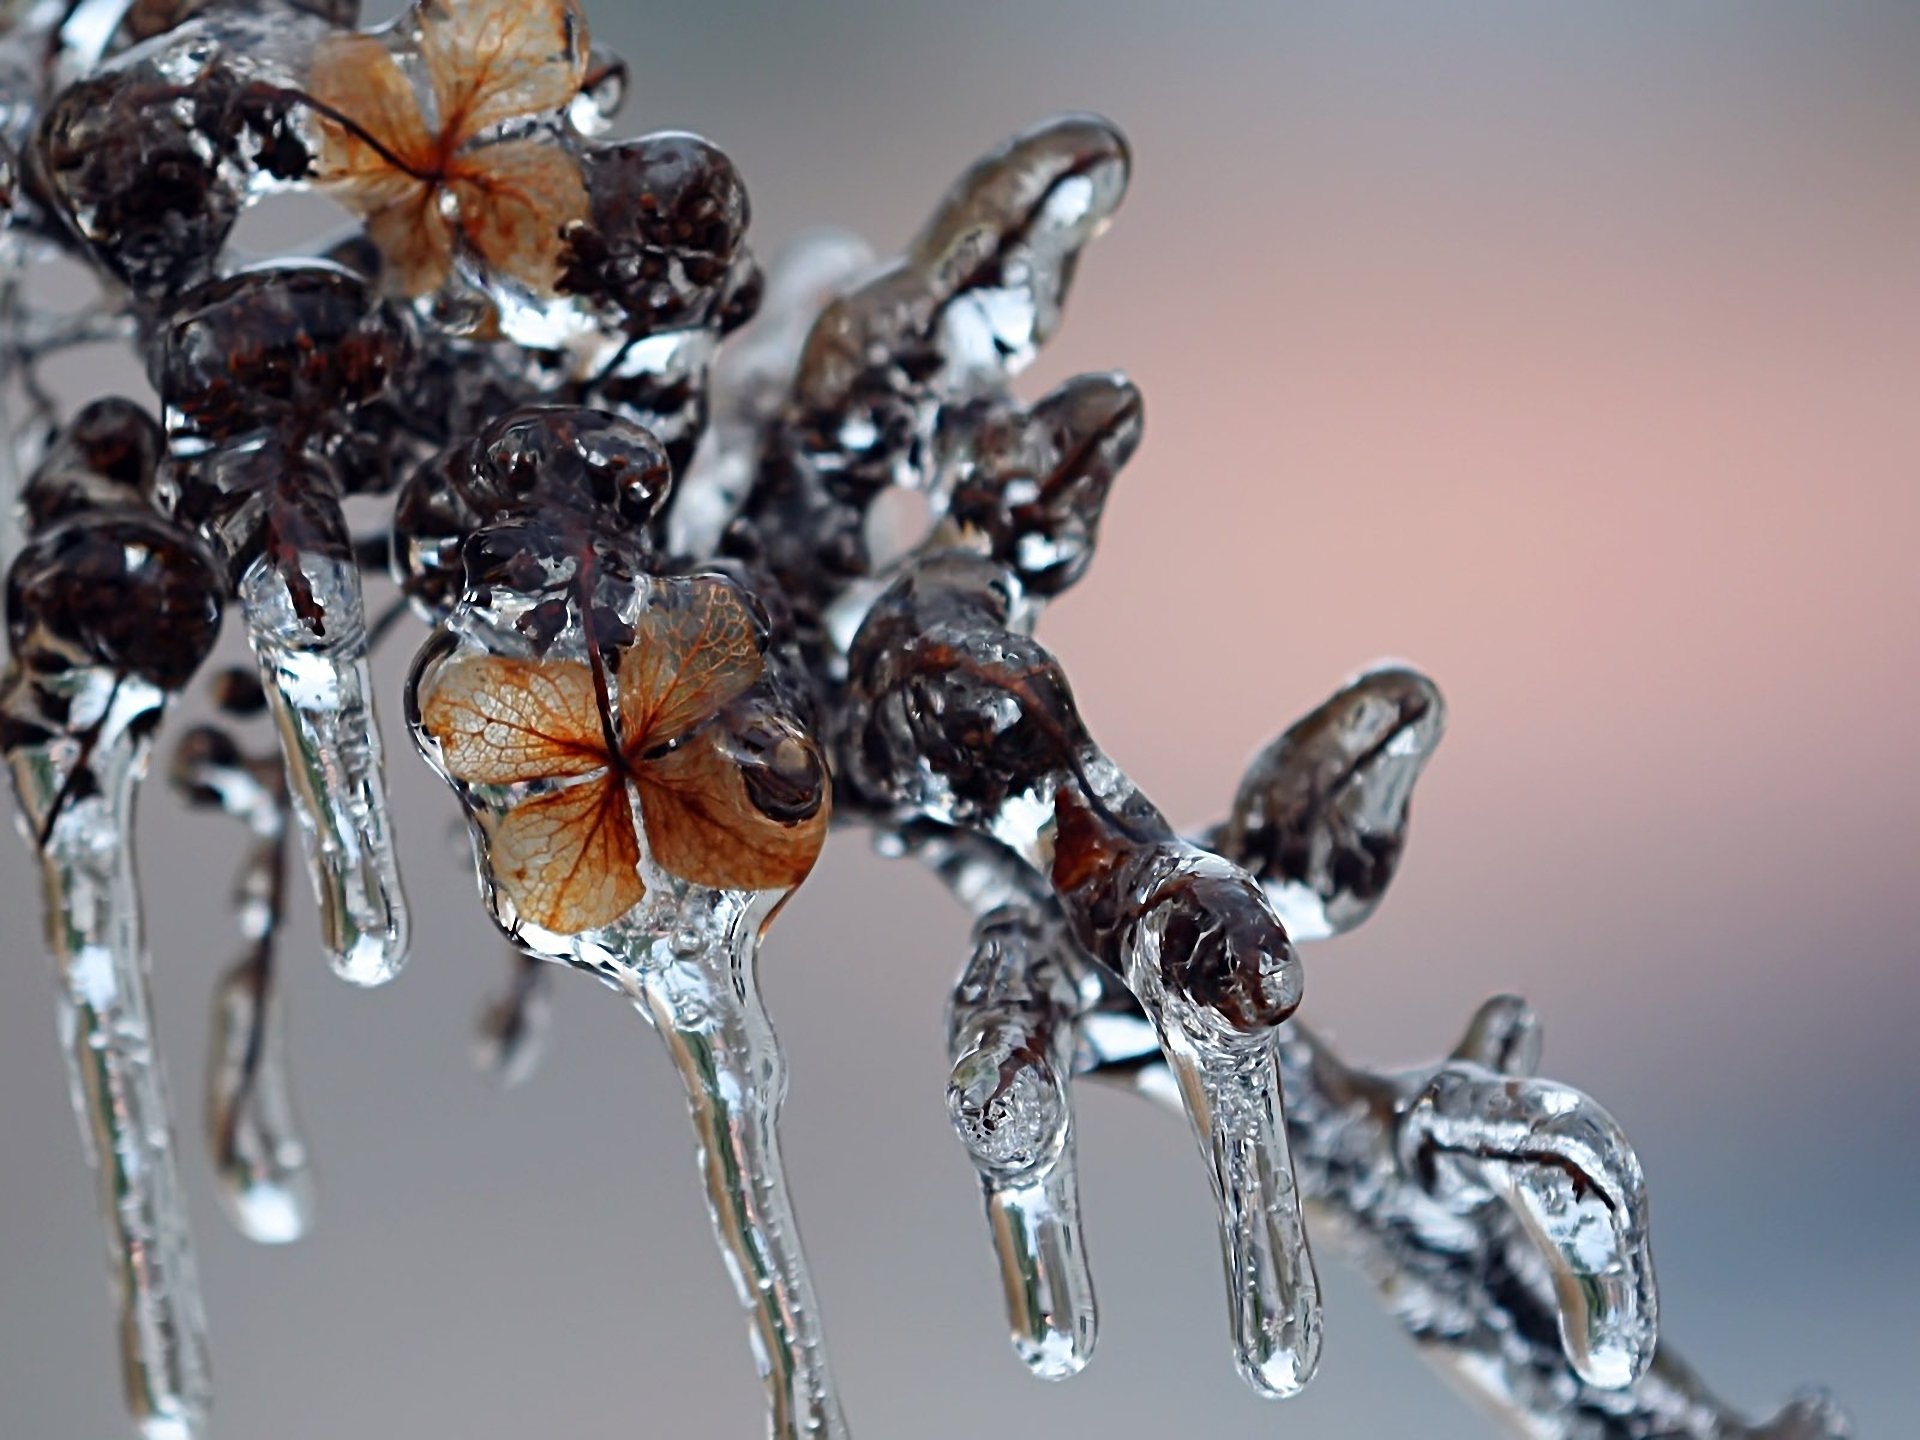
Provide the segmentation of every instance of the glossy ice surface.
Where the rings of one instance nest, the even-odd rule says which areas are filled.
[[[1412,789],[1440,739],[1445,711],[1433,682],[1399,665],[1361,674],[1259,755],[1219,825],[1181,831],[1092,736],[1059,660],[1032,637],[1044,606],[1088,573],[1111,487],[1142,439],[1142,393],[1117,373],[1075,376],[1028,404],[1010,387],[1057,331],[1082,253],[1120,206],[1133,158],[1108,121],[1077,114],[1025,130],[966,170],[896,260],[875,262],[859,240],[817,235],[763,277],[746,243],[747,195],[725,154],[684,134],[602,141],[627,76],[569,0],[434,0],[369,33],[337,4],[220,0],[208,5],[10,9],[2,54],[8,326],[31,559],[8,598],[14,646],[6,747],[44,872],[56,954],[101,949],[110,985],[81,963],[79,1053],[101,1053],[114,1100],[80,1088],[81,1113],[126,1175],[108,1195],[134,1418],[153,1435],[198,1435],[207,1409],[193,1286],[143,983],[129,813],[152,724],[211,644],[208,607],[229,598],[257,659],[257,703],[278,736],[278,757],[193,732],[174,778],[253,832],[237,905],[250,953],[219,982],[207,1114],[210,1148],[229,1214],[255,1240],[297,1239],[312,1216],[307,1154],[289,1104],[283,1012],[273,978],[289,834],[300,834],[335,970],[363,985],[397,974],[410,942],[378,725],[364,578],[387,569],[432,629],[404,698],[414,740],[466,812],[482,903],[515,948],[513,981],[483,1020],[486,1060],[508,1079],[528,1073],[545,1037],[545,960],[588,971],[629,998],[662,1036],[688,1096],[712,1222],[751,1332],[776,1436],[845,1434],[778,1146],[787,1067],[758,997],[757,947],[819,851],[829,812],[932,864],[977,922],[950,1014],[948,1112],[981,1186],[1016,1353],[1039,1376],[1062,1380],[1089,1363],[1098,1326],[1077,1174],[1074,1075],[1124,1083],[1187,1115],[1215,1205],[1233,1360],[1255,1393],[1285,1398],[1313,1378],[1324,1328],[1307,1218],[1329,1216],[1425,1351],[1528,1433],[1574,1440],[1840,1436],[1846,1421],[1823,1400],[1749,1427],[1661,1351],[1644,1179],[1621,1128],[1581,1092],[1535,1077],[1540,1030],[1519,1001],[1491,1002],[1446,1063],[1401,1075],[1352,1069],[1303,1026],[1305,943],[1338,937],[1371,916],[1402,861]],[[136,406],[64,424],[29,376],[39,359],[100,338],[137,344],[163,407],[165,433]],[[324,188],[364,226],[314,260],[238,266],[228,238],[250,203],[282,189]],[[46,320],[16,274],[57,247],[111,280],[96,313]],[[354,497],[377,499],[393,528],[350,529]]]

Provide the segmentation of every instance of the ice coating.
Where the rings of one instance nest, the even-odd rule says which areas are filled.
[[[1227,822],[1209,835],[1208,843],[1261,878],[1295,941],[1322,939],[1349,930],[1370,915],[1390,882],[1403,852],[1412,787],[1444,732],[1444,706],[1437,687],[1418,672],[1398,666],[1383,666],[1363,673],[1293,726],[1255,759],[1243,780]]]
[[[325,946],[340,977],[356,985],[380,985],[397,976],[408,951],[408,919],[401,891],[384,780],[382,744],[372,710],[372,677],[357,578],[351,567],[330,556],[308,552],[289,557],[313,595],[323,596],[331,633],[319,637],[299,615],[284,570],[259,562],[240,579],[238,596],[285,759],[293,808],[309,860]]]
[[[81,74],[65,78],[38,111],[30,145],[30,163],[49,204],[95,266],[150,302],[213,276],[233,228],[251,198],[299,178],[311,163],[307,117],[293,95],[307,52],[330,31],[326,19],[301,5],[262,2],[178,6],[151,35]],[[150,19],[163,6],[145,6]]]
[[[220,616],[218,581],[205,557],[144,505],[151,468],[73,469],[91,457],[56,446],[26,489],[29,541],[9,570],[6,609],[12,659],[0,686],[0,746],[9,764],[26,837],[40,860],[48,944],[54,960],[72,1095],[105,1218],[126,1405],[135,1425],[150,1440],[195,1440],[204,1435],[210,1399],[204,1316],[179,1178],[168,1092],[153,1028],[144,929],[132,847],[135,797],[169,693],[183,685],[214,643]],[[69,439],[90,433],[78,423]]]
[[[1081,1229],[1069,1083],[1082,990],[1073,945],[1061,924],[1040,924],[1031,905],[1012,904],[987,913],[974,927],[974,955],[957,986],[949,1009],[949,1047],[953,1060],[947,1103],[954,1127],[980,1174],[989,1228],[1000,1263],[1014,1348],[1024,1363],[1043,1379],[1063,1379],[1079,1372],[1091,1358],[1097,1335],[1097,1307]]]
[[[88,699],[105,706],[87,764],[98,791],[61,812],[41,849],[43,887],[60,991],[60,1024],[77,1116],[98,1179],[117,1314],[125,1403],[147,1440],[194,1440],[205,1435],[211,1397],[205,1321],[177,1165],[167,1086],[153,1032],[145,947],[131,843],[133,795],[149,749],[148,730],[164,699],[152,686],[97,673],[87,678]],[[31,750],[10,752],[16,785],[28,815],[49,814],[66,776],[62,766]]]
[[[759,997],[753,962],[762,918],[748,905],[734,910],[717,944],[689,944],[690,936],[655,942],[636,1003],[665,1041],[686,1089],[713,1224],[741,1304],[750,1312],[752,1345],[768,1391],[770,1434],[780,1440],[843,1440],[849,1433],[829,1367],[818,1302],[800,1246],[779,1149],[776,1117],[788,1083],[784,1059]]]
[[[482,892],[498,926],[524,953],[587,971],[627,996],[662,1036],[685,1085],[714,1228],[751,1327],[775,1437],[835,1440],[846,1433],[778,1149],[777,1114],[787,1086],[784,1059],[758,996],[755,967],[759,938],[778,903],[809,871],[823,838],[829,801],[825,761],[794,709],[772,637],[735,583],[721,574],[656,575],[643,528],[667,494],[666,449],[648,433],[601,411],[548,409],[511,412],[487,428],[462,466],[466,498],[485,527],[466,553],[465,591],[421,653],[409,684],[409,722],[420,750],[467,807]]]
[[[278,753],[248,757],[222,728],[203,726],[187,732],[176,747],[172,781],[194,803],[214,806],[246,824],[252,838],[234,887],[239,923],[247,948],[216,982],[205,1089],[205,1128],[224,1207],[232,1223],[249,1238],[266,1245],[287,1243],[303,1237],[313,1224],[314,1190],[307,1150],[292,1103],[286,1052],[284,1004],[277,981],[277,939],[285,904],[290,799]],[[242,688],[228,675],[226,689],[244,688],[248,705],[267,703],[248,676]]]
[[[1570,1363],[1587,1383],[1603,1389],[1623,1389],[1642,1377],[1652,1362],[1658,1331],[1658,1301],[1647,1232],[1645,1183],[1637,1159],[1615,1122],[1586,1096],[1563,1086],[1522,1076],[1503,1076],[1459,1060],[1436,1073],[1413,1101],[1401,1124],[1402,1159],[1443,1202],[1470,1208],[1496,1198],[1506,1204],[1551,1262],[1552,1284],[1559,1303],[1560,1335]]]
[[[994,402],[1055,330],[1081,249],[1102,231],[1124,195],[1130,161],[1124,140],[1110,123],[1093,116],[1066,116],[1036,126],[985,156],[957,181],[905,253],[821,310],[802,349],[787,403],[764,430],[757,476],[723,550],[762,561],[795,608],[803,640],[812,647],[831,623],[843,645],[858,625],[858,612],[830,623],[828,610],[859,599],[876,566],[867,535],[868,515],[888,489],[932,491],[952,436],[941,434],[941,421],[975,401]]]
[[[1046,878],[1079,945],[1126,984],[1153,1023],[1180,1085],[1216,1194],[1237,1364],[1251,1386],[1273,1397],[1293,1394],[1312,1376],[1320,1343],[1320,1301],[1286,1142],[1273,1032],[1300,1003],[1301,977],[1296,954],[1256,881],[1222,858],[1179,841],[1164,818],[1088,737],[1057,661],[1023,633],[1024,595],[1019,579],[989,558],[952,549],[924,555],[873,605],[849,656],[854,722],[843,739],[838,773],[856,798],[995,840]]]
[[[147,508],[160,448],[159,507],[199,535],[247,611],[295,790],[265,807],[280,766],[189,734],[190,770],[252,820],[305,796],[323,894],[364,933],[398,926],[356,572],[387,563],[436,632],[412,719],[469,808],[487,902],[519,945],[506,993],[486,1015],[487,1063],[508,1081],[526,1072],[543,1041],[549,958],[590,970],[642,1008],[685,1075],[718,1235],[752,1321],[778,1433],[843,1434],[776,1150],[781,1061],[754,989],[755,941],[818,850],[832,750],[840,815],[933,862],[981,928],[953,1001],[951,1111],[983,1184],[1017,1346],[1039,1374],[1070,1375],[1090,1354],[1095,1320],[1075,1195],[1070,1064],[1188,1112],[1216,1189],[1239,1361],[1259,1389],[1283,1393],[1308,1372],[1318,1329],[1295,1195],[1328,1212],[1420,1345],[1525,1432],[1549,1440],[1835,1440],[1847,1427],[1831,1401],[1808,1395],[1762,1426],[1745,1425],[1664,1350],[1655,1355],[1643,1196],[1625,1143],[1583,1096],[1535,1079],[1540,1028],[1519,1001],[1483,1006],[1449,1062],[1405,1075],[1350,1067],[1299,1023],[1299,941],[1340,934],[1369,915],[1401,860],[1410,787],[1440,734],[1438,691],[1395,668],[1361,676],[1257,759],[1224,825],[1178,833],[1087,735],[1059,665],[1029,637],[1044,605],[1087,571],[1111,485],[1141,436],[1140,394],[1119,374],[1080,375],[1030,404],[1009,387],[1056,328],[1080,254],[1119,204],[1131,160],[1111,124],[1075,115],[1031,127],[968,168],[900,258],[877,267],[845,237],[815,240],[774,276],[763,324],[722,346],[762,301],[741,177],[712,144],[672,132],[601,143],[628,79],[571,0],[431,0],[364,34],[352,0],[52,0],[0,9],[0,324],[9,361],[0,391],[20,469],[49,454],[30,490],[29,652],[51,662],[10,689],[5,748],[89,776],[96,732],[59,685],[179,688],[200,658],[180,608],[93,604],[154,538],[150,515],[66,530],[76,513]],[[268,954],[223,983],[208,1107],[228,1202],[265,1239],[305,1219]],[[39,357],[97,341],[137,343],[168,409],[169,437],[121,412],[69,428],[33,370]],[[254,199],[284,188],[325,188],[365,222],[317,261],[236,270],[228,237]],[[462,741],[448,714],[508,694],[565,732],[528,774]],[[70,315],[39,313],[23,263],[59,247],[103,277],[100,300]],[[684,703],[646,677],[675,630],[658,612],[720,616]],[[248,860],[242,924],[270,938],[279,882],[261,832]],[[342,500],[398,492],[390,533],[348,534]],[[85,779],[39,796],[49,821],[100,808]],[[594,883],[578,888],[552,857],[570,848]]]
[[[1083,906],[1086,917],[1075,924],[1082,943],[1101,958],[1119,952],[1119,972],[1154,1026],[1206,1162],[1217,1205],[1237,1361],[1242,1376],[1255,1391],[1278,1399],[1297,1393],[1315,1373],[1322,1337],[1319,1285],[1308,1244],[1287,1136],[1274,1027],[1298,1005],[1300,980],[1293,950],[1254,882],[1229,863],[1206,852],[1161,844],[1123,862],[1118,895],[1062,894],[1070,918]],[[1086,820],[1069,813],[1056,840],[1056,886],[1067,865],[1101,864],[1125,846],[1088,838]],[[1111,932],[1104,922],[1108,912],[1121,917]]]
[[[175,514],[196,526],[227,564],[275,725],[327,949],[336,973],[355,985],[379,985],[396,976],[407,958],[408,917],[400,885],[373,693],[360,575],[340,506],[351,475],[342,475],[338,427],[358,409],[378,401],[411,365],[414,339],[405,321],[344,266],[310,262],[248,269],[186,293],[150,347],[149,370],[168,408],[171,456],[162,485]]]

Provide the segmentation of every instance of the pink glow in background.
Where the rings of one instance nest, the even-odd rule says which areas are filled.
[[[732,152],[753,191],[763,251],[806,224],[837,220],[895,247],[978,150],[1054,109],[1099,108],[1134,138],[1137,183],[1116,227],[1084,263],[1066,331],[1032,380],[1122,367],[1146,389],[1149,439],[1116,490],[1094,574],[1045,623],[1100,741],[1182,823],[1218,817],[1249,754],[1365,661],[1395,654],[1434,674],[1450,697],[1452,730],[1419,794],[1411,855],[1383,912],[1356,936],[1309,951],[1309,1013],[1357,1058],[1409,1062],[1443,1053],[1480,997],[1519,990],[1545,1015],[1549,1072],[1596,1093],[1635,1136],[1650,1178],[1669,1341],[1756,1413],[1808,1379],[1834,1384],[1873,1440],[1912,1432],[1920,1340],[1917,748],[1920,684],[1920,6],[1123,3],[722,3],[594,13],[634,66],[633,126],[698,128]],[[538,1080],[503,1098],[466,1066],[468,1024],[502,963],[446,829],[452,808],[396,727],[405,643],[383,663],[388,734],[421,939],[412,970],[390,994],[353,995],[325,978],[303,907],[288,944],[297,1082],[324,1183],[320,1230],[294,1251],[257,1253],[223,1230],[191,1122],[184,1144],[210,1296],[225,1438],[750,1436],[762,1424],[743,1332],[709,1242],[674,1078],[638,1021],[584,979],[561,986],[553,1054]],[[1488,1427],[1421,1367],[1326,1243],[1331,1314],[1324,1376],[1300,1401],[1263,1406],[1233,1378],[1204,1177],[1178,1124],[1106,1094],[1083,1100],[1083,1189],[1106,1326],[1093,1368],[1065,1387],[1028,1381],[1009,1354],[971,1174],[943,1119],[941,1005],[964,953],[964,923],[926,878],[869,857],[848,834],[772,936],[763,973],[794,1067],[786,1147],[853,1424],[863,1436],[1479,1437]],[[0,905],[13,958],[0,983],[0,1435],[118,1434],[95,1220],[62,1089],[30,867],[16,844],[0,857]],[[207,986],[235,943],[220,907],[240,837],[154,792],[143,824],[163,1040],[185,1116],[195,1113]]]

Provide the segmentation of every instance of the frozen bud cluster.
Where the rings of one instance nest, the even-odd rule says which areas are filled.
[[[14,417],[6,511],[24,539],[8,570],[0,739],[43,886],[65,1043],[108,1234],[129,1414],[148,1440],[203,1440],[211,1431],[205,1333],[148,995],[131,812],[165,710],[208,660],[224,613],[243,625],[254,664],[207,677],[214,719],[176,737],[167,774],[187,802],[232,816],[248,833],[232,902],[243,949],[215,983],[203,1123],[228,1218],[257,1242],[297,1241],[312,1223],[318,1187],[292,1099],[278,965],[289,888],[304,869],[335,971],[365,986],[398,974],[411,936],[378,710],[397,717],[464,817],[478,896],[510,956],[509,982],[482,1015],[481,1059],[505,1081],[525,1078],[542,1050],[551,977],[582,970],[628,1000],[662,1039],[682,1080],[716,1237],[744,1312],[776,1440],[837,1440],[849,1433],[779,1151],[787,1068],[757,986],[759,947],[837,824],[930,865],[973,917],[972,947],[948,1009],[948,1114],[978,1177],[1016,1354],[1039,1377],[1064,1380],[1092,1360],[1099,1320],[1076,1172],[1074,1088],[1084,1078],[1133,1088],[1186,1116],[1216,1205],[1232,1359],[1256,1392],[1284,1398],[1312,1380],[1324,1337],[1312,1236],[1354,1252],[1421,1349],[1542,1440],[1839,1440],[1845,1417],[1814,1395],[1750,1426],[1661,1348],[1644,1177],[1628,1139],[1590,1098],[1538,1075],[1539,1024],[1519,1000],[1490,1001],[1446,1060],[1407,1074],[1351,1066],[1309,1030],[1303,945],[1340,935],[1371,915],[1403,861],[1412,792],[1445,723],[1438,688],[1404,666],[1364,672],[1259,754],[1220,824],[1181,828],[1100,748],[1036,622],[1093,563],[1105,507],[1143,435],[1143,396],[1122,374],[1085,373],[1029,399],[1014,384],[1058,329],[1079,263],[1126,195],[1131,153],[1107,120],[1072,114],[1024,130],[963,171],[895,258],[835,231],[808,234],[761,272],[745,184],[726,154],[686,133],[609,138],[629,77],[574,0],[418,0],[390,24],[362,30],[355,0],[92,0],[0,7],[0,393]],[[240,263],[229,241],[249,204],[289,189],[331,195],[354,227],[266,263]],[[121,343],[151,379],[159,411],[110,395],[63,415],[37,372],[66,349]],[[95,273],[100,298],[67,315],[36,308],[33,267],[59,255]],[[409,616],[425,628],[402,693],[377,697],[371,658]],[[391,582],[402,599],[370,615],[367,596]]]

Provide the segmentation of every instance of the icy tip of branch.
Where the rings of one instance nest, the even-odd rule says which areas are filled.
[[[1470,1061],[1456,1060],[1437,1071],[1404,1112],[1399,1139],[1401,1163],[1437,1200],[1465,1212],[1496,1199],[1506,1205],[1546,1262],[1558,1304],[1561,1341],[1569,1362],[1582,1378],[1599,1389],[1624,1390],[1647,1374],[1658,1338],[1658,1299],[1647,1226],[1647,1197],[1641,1165],[1617,1124],[1586,1095],[1552,1082],[1496,1073]]]

